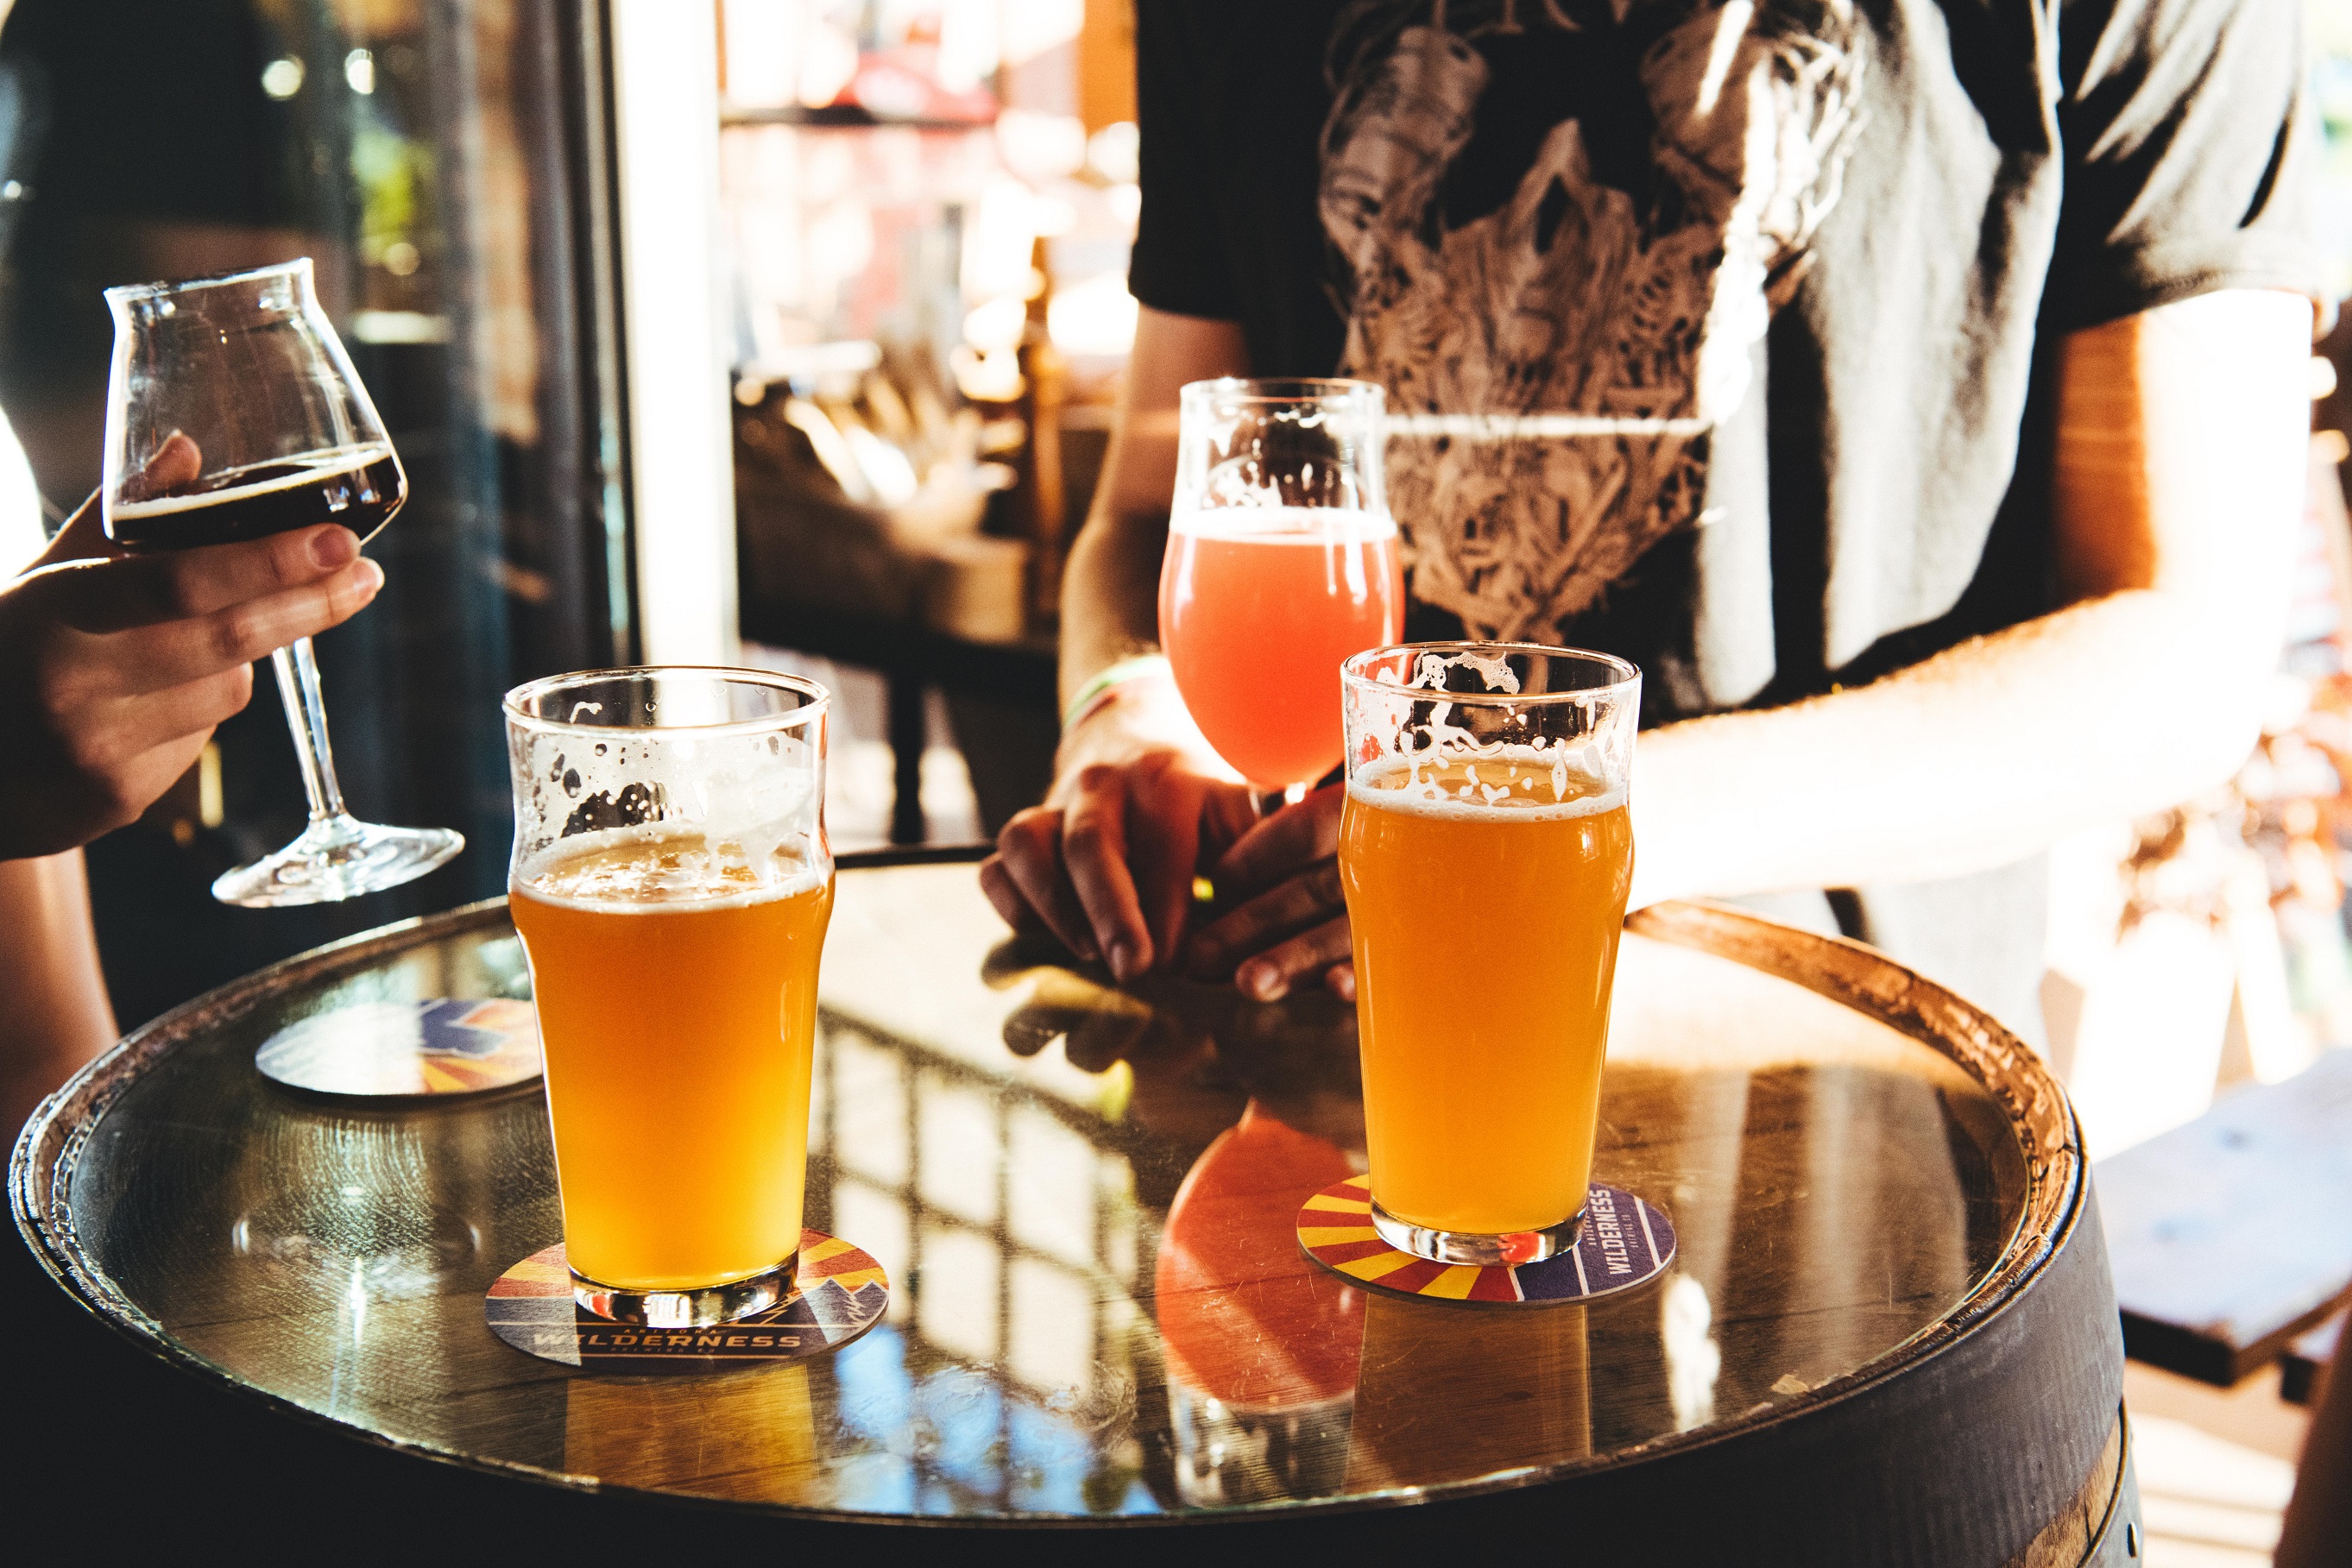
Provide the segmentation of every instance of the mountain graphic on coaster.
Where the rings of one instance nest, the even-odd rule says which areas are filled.
[[[1423,1260],[1393,1248],[1372,1228],[1369,1178],[1354,1176],[1321,1190],[1300,1207],[1296,1220],[1299,1245],[1310,1259],[1365,1287],[1397,1295],[1497,1306],[1562,1304],[1606,1297],[1647,1283],[1669,1268],[1676,1253],[1675,1233],[1666,1214],[1621,1188],[1595,1182],[1589,1187],[1586,1220],[1574,1249],[1549,1260],[1514,1267],[1457,1265]]]
[[[268,1078],[298,1090],[344,1096],[415,1098],[484,1092],[524,1083],[541,1076],[542,1065],[535,1010],[531,1001],[510,998],[431,998],[410,1001],[366,1000],[309,1016],[275,1032],[257,1051],[256,1067]]]
[[[888,1302],[888,1277],[874,1257],[851,1243],[813,1229],[803,1229],[793,1291],[782,1304],[733,1322],[703,1327],[670,1328],[618,1322],[597,1316],[576,1304],[564,1245],[559,1242],[512,1265],[485,1293],[485,1322],[497,1337],[526,1354],[585,1370],[635,1374],[696,1373],[820,1355],[845,1345],[881,1320]]]

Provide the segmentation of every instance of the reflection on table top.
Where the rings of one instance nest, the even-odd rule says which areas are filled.
[[[1629,935],[1621,967],[1596,1174],[1667,1208],[1682,1238],[1678,1263],[1660,1283],[1591,1305],[1497,1312],[1400,1299],[1358,1289],[1300,1255],[1290,1218],[1305,1196],[1364,1166],[1352,1014],[1319,994],[1270,1006],[1174,980],[1119,991],[1007,941],[963,865],[845,873],[826,956],[810,1178],[810,1221],[874,1252],[895,1285],[886,1322],[831,1358],[685,1379],[582,1375],[508,1350],[483,1327],[482,1291],[503,1269],[561,1234],[543,1103],[537,1092],[375,1111],[290,1095],[252,1069],[255,1047],[292,1019],[361,998],[528,994],[521,956],[500,911],[463,915],[255,983],[110,1069],[121,1084],[74,1153],[67,1203],[87,1294],[222,1375],[378,1437],[530,1470],[715,1498],[856,1513],[964,1515],[1178,1512],[1352,1498],[1610,1463],[1677,1435],[1764,1419],[1932,1334],[2013,1248],[2032,1186],[2012,1112],[1946,1055],[1799,986],[1711,954]]]

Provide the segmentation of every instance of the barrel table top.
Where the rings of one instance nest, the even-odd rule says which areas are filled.
[[[483,1292],[506,1268],[562,1238],[545,1106],[538,1087],[433,1102],[356,1103],[289,1092],[256,1071],[256,1047],[292,1020],[362,1000],[529,996],[528,968],[500,903],[394,926],[278,965],[154,1021],[82,1072],[26,1126],[11,1169],[17,1223],[62,1287],[157,1356],[352,1438],[559,1488],[657,1494],[834,1520],[1129,1524],[1378,1511],[1399,1504],[1648,1509],[1686,1531],[1678,1496],[1758,1508],[1812,1484],[1882,1491],[1820,1527],[1878,1561],[2129,1562],[2103,1544],[2130,1490],[2111,1303],[2072,1111],[2033,1056],[1979,1012],[1867,950],[1709,905],[1664,905],[1635,917],[1621,957],[1595,1175],[1666,1210],[1681,1249],[1665,1277],[1589,1305],[1479,1308],[1364,1290],[1302,1256],[1291,1218],[1306,1197],[1365,1168],[1352,1011],[1318,992],[1272,1005],[1170,977],[1125,988],[1003,931],[963,864],[844,869],[824,965],[808,1220],[871,1251],[892,1281],[884,1322],[830,1356],[685,1377],[588,1374],[519,1354],[485,1327]],[[1958,1531],[1877,1520],[1941,1508],[1932,1493],[1977,1443],[2031,1449],[1955,1505]]]

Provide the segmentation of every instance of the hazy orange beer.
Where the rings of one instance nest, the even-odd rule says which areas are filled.
[[[581,1303],[606,1315],[655,1322],[712,1322],[771,1306],[786,1292],[802,1231],[818,965],[832,903],[832,864],[822,828],[824,694],[809,682],[759,672],[646,669],[556,678],[509,695],[518,830],[510,905],[533,972],[570,1265]]]
[[[1486,1263],[1538,1261],[1573,1244],[1590,1180],[1613,969],[1633,862],[1627,789],[1639,689],[1638,671],[1608,656],[1524,645],[1454,643],[1378,650],[1345,664],[1349,779],[1339,854],[1353,939],[1374,1223],[1392,1244],[1433,1260]]]

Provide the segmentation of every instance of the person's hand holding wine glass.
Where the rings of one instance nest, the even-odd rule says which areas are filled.
[[[1339,667],[1344,657],[1402,634],[1404,601],[1396,526],[1387,508],[1381,469],[1382,389],[1349,380],[1252,380],[1224,376],[1181,387],[1169,528],[1159,581],[1159,634],[1164,656],[1124,659],[1081,687],[1066,716],[1056,781],[1045,804],[1013,815],[981,871],[982,891],[1016,930],[1048,929],[1085,961],[1100,957],[1121,982],[1167,965],[1205,980],[1231,977],[1246,996],[1269,1001],[1318,977],[1345,999],[1353,996],[1349,930],[1335,863],[1343,789],[1314,787],[1341,761]],[[1247,787],[1216,778],[1211,749]],[[1203,873],[1216,897],[1197,900]]]
[[[305,538],[314,564],[357,549],[402,507],[407,480],[375,409],[315,295],[309,259],[220,277],[107,290],[116,324],[101,494],[107,538],[133,557],[161,550],[194,556],[243,542]],[[291,643],[270,640],[280,629],[239,608],[222,624],[215,651],[242,659],[270,652],[309,797],[309,826],[285,849],[219,877],[212,891],[224,902],[258,907],[333,901],[403,884],[446,862],[463,845],[450,830],[392,828],[360,821],[345,810],[330,750],[319,675],[307,630],[287,625]],[[228,611],[199,598],[176,604],[183,612]],[[283,565],[295,559],[280,549],[256,559]]]
[[[250,700],[253,661],[292,641],[338,625],[372,601],[384,580],[380,568],[361,557],[359,537],[334,522],[235,543],[139,556],[117,554],[102,534],[100,508],[93,497],[28,567],[0,587],[0,725],[12,740],[0,768],[0,860],[26,859],[73,848],[135,819],[190,768],[215,726]],[[144,494],[165,496],[197,481],[204,455],[184,434],[163,443],[141,476]]]

